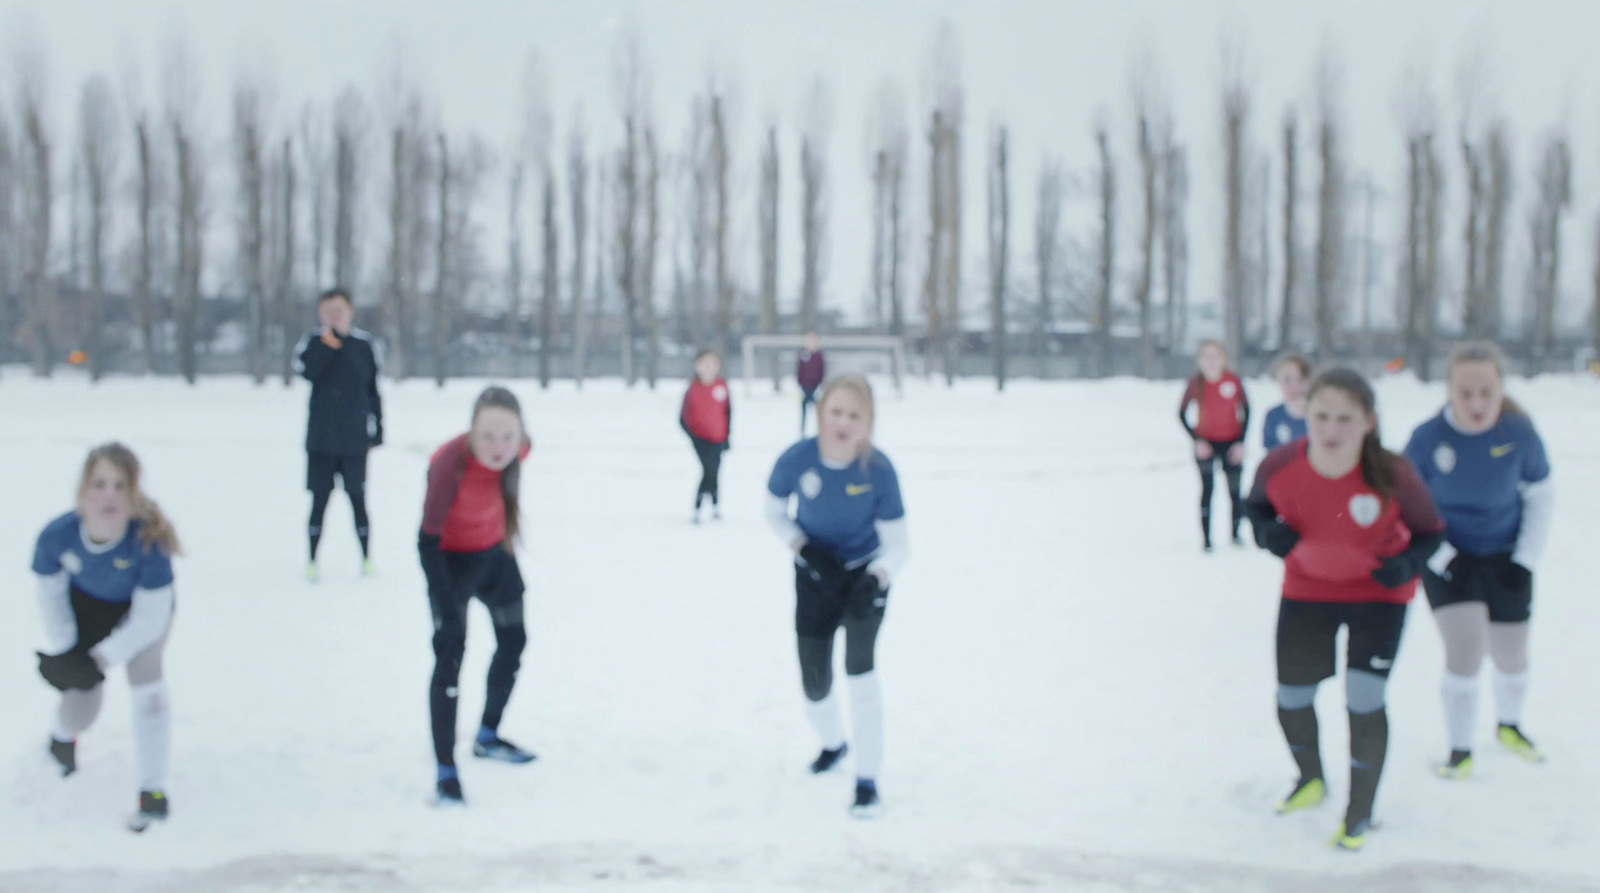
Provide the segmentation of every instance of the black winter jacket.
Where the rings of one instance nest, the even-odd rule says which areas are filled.
[[[377,384],[381,363],[381,352],[371,334],[359,329],[352,329],[339,349],[330,348],[322,341],[319,329],[306,335],[295,350],[295,369],[312,384],[306,442],[306,451],[343,455],[359,455],[383,442],[382,407]]]

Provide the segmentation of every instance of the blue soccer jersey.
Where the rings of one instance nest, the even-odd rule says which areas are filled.
[[[135,589],[156,590],[170,586],[174,581],[171,559],[156,547],[143,545],[140,537],[142,522],[132,520],[124,537],[115,544],[93,544],[84,533],[76,511],[61,516],[46,526],[38,539],[32,564],[33,572],[44,577],[65,572],[72,588],[101,601],[122,604],[131,603]]]
[[[1285,404],[1279,404],[1267,412],[1263,428],[1263,445],[1268,452],[1279,447],[1307,436],[1307,420],[1303,417],[1297,418],[1290,414]]]
[[[792,495],[798,498],[795,521],[808,541],[822,547],[848,565],[857,565],[871,558],[881,548],[875,522],[900,520],[905,514],[897,475],[888,457],[875,449],[865,463],[857,461],[836,469],[823,461],[816,437],[795,444],[778,459],[767,485],[770,494],[783,500]]]
[[[1422,477],[1447,523],[1446,540],[1460,552],[1481,556],[1509,551],[1516,547],[1523,520],[1522,486],[1543,481],[1552,473],[1545,448],[1529,417],[1520,413],[1504,412],[1494,427],[1481,434],[1463,434],[1449,422],[1447,409],[1416,428],[1404,452]]]

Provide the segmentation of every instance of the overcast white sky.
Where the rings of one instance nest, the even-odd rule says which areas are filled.
[[[966,269],[981,277],[985,129],[999,119],[1013,128],[1016,270],[1031,270],[1032,192],[1040,158],[1049,149],[1085,176],[1094,164],[1092,128],[1097,115],[1109,115],[1119,142],[1123,197],[1133,196],[1129,70],[1136,51],[1150,49],[1171,92],[1178,137],[1191,146],[1191,293],[1207,300],[1220,288],[1219,43],[1225,28],[1241,29],[1251,53],[1257,89],[1253,137],[1277,160],[1278,123],[1288,102],[1308,105],[1315,58],[1326,40],[1344,62],[1351,172],[1370,170],[1391,192],[1399,188],[1404,158],[1394,102],[1404,73],[1411,67],[1429,74],[1439,94],[1441,123],[1448,134],[1458,128],[1456,70],[1476,46],[1487,59],[1493,106],[1513,120],[1518,185],[1515,247],[1526,250],[1525,205],[1538,137],[1559,123],[1573,135],[1576,193],[1568,229],[1567,308],[1574,316],[1588,305],[1600,191],[1600,54],[1593,48],[1600,12],[1590,0],[1341,0],[1325,2],[1156,0],[987,0],[901,0],[784,2],[577,0],[573,2],[286,0],[264,3],[6,1],[0,19],[9,40],[37,40],[47,48],[57,133],[68,133],[80,84],[95,70],[117,75],[133,62],[153,93],[161,46],[177,28],[185,31],[203,68],[203,113],[211,131],[212,192],[222,200],[231,187],[226,140],[231,79],[242,64],[266,64],[277,74],[279,111],[286,121],[307,97],[325,101],[350,82],[370,92],[395,46],[404,46],[418,78],[451,132],[476,130],[507,151],[517,130],[518,78],[530,47],[547,60],[561,143],[575,107],[583,107],[593,146],[616,139],[610,76],[613,47],[627,22],[637,22],[654,71],[656,107],[667,147],[681,144],[689,99],[714,64],[737,85],[743,232],[753,231],[756,143],[766,120],[779,126],[786,166],[782,282],[788,300],[798,289],[796,135],[808,86],[820,76],[834,95],[832,231],[828,300],[855,310],[866,290],[870,243],[865,119],[875,87],[886,77],[900,80],[921,120],[928,43],[941,17],[954,22],[963,50],[969,127],[965,139]],[[1452,141],[1444,157],[1451,199],[1460,198],[1459,151]],[[1120,252],[1131,259],[1136,211],[1130,201],[1121,215],[1129,230]],[[213,236],[213,267],[225,262],[232,235]],[[920,141],[913,156],[913,192],[925,182]],[[504,211],[486,206],[482,219],[497,230]],[[1308,156],[1302,188],[1311,196],[1315,166]],[[1379,223],[1393,229],[1400,210],[1386,207]],[[1446,229],[1454,252],[1460,226],[1454,213]],[[1508,290],[1521,284],[1514,259]],[[1309,202],[1302,233],[1314,232]]]

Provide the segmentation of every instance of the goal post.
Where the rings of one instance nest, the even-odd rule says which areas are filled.
[[[819,337],[821,349],[827,353],[888,353],[890,360],[890,377],[897,395],[902,391],[902,380],[906,370],[905,344],[902,338],[891,336],[859,335],[824,335]],[[802,349],[806,340],[805,335],[746,335],[742,340],[743,375],[746,394],[752,393],[757,376],[757,356],[760,351],[776,352],[781,355]],[[780,368],[778,373],[781,378],[784,372]]]

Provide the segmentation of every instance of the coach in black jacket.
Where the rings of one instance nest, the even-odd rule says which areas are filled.
[[[306,576],[313,581],[318,577],[316,558],[324,515],[338,474],[350,499],[366,573],[373,571],[369,555],[369,528],[364,493],[368,449],[382,444],[382,406],[377,384],[382,354],[370,334],[352,327],[355,308],[345,291],[335,288],[318,297],[318,314],[323,326],[303,338],[296,351],[296,368],[312,385],[306,443],[307,454],[307,486],[314,498],[308,528],[311,558]]]

